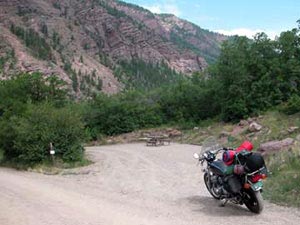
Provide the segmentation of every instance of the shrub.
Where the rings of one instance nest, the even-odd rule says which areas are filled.
[[[28,165],[33,165],[45,161],[49,159],[49,146],[52,142],[56,151],[56,156],[67,162],[78,161],[82,159],[83,155],[83,150],[82,143],[85,139],[84,125],[81,120],[80,114],[68,107],[57,109],[47,102],[39,105],[34,105],[30,104],[23,116],[11,118],[10,123],[10,132],[5,132],[5,129],[1,129],[0,136],[2,140],[10,140],[5,143],[1,142],[4,151],[5,159]]]
[[[282,104],[280,108],[281,111],[288,115],[290,115],[294,114],[298,112],[300,112],[300,96],[295,94],[293,95],[292,95],[290,99],[285,103]]]
[[[83,148],[81,144],[85,138],[85,134],[84,125],[81,118],[81,112],[71,105],[67,105],[68,101],[66,93],[64,89],[64,82],[55,77],[51,77],[44,79],[42,75],[38,73],[32,74],[22,74],[10,80],[0,81],[0,151],[3,151],[4,159],[8,162],[14,162],[18,164],[33,165],[37,164],[49,159],[49,148],[50,142],[53,143],[56,150],[57,156],[66,162],[81,161],[83,154]]]

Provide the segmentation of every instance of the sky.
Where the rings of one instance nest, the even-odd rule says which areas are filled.
[[[300,19],[300,0],[123,0],[123,1],[141,6],[149,10],[154,13],[170,13],[194,23],[198,25],[202,28],[228,35],[244,35],[252,39],[257,32],[265,32],[269,37],[273,39],[283,31],[286,31],[298,27],[297,20]]]

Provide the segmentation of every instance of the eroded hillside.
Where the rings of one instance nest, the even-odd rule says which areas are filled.
[[[55,0],[2,0],[0,4],[0,76],[5,79],[18,71],[39,71],[48,76],[56,74],[70,85],[74,93],[88,95],[94,92],[103,91],[107,93],[115,93],[127,87],[136,86],[140,83],[142,87],[152,86],[153,79],[149,78],[154,72],[159,76],[154,78],[165,77],[160,83],[172,82],[181,74],[190,74],[196,71],[200,71],[207,67],[208,62],[213,62],[219,54],[219,45],[227,37],[204,30],[188,22],[171,15],[161,15],[153,14],[149,11],[137,6],[114,0],[107,1],[97,0],[74,1],[66,0],[59,1]],[[134,68],[130,67],[133,61],[137,64]],[[145,75],[144,71],[151,71]]]

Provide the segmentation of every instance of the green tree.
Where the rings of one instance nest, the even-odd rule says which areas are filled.
[[[50,45],[48,44],[44,38],[39,36],[39,33],[38,33],[32,29],[25,29],[21,27],[15,26],[13,23],[10,28],[11,32],[24,41],[25,45],[30,49],[32,54],[37,58],[44,60],[51,60],[54,58],[53,57]]]
[[[283,100],[288,100],[291,95],[300,93],[300,37],[298,29],[293,29],[292,31],[282,32],[278,40],[278,48],[280,52],[279,61],[281,69],[280,74],[281,83],[280,90],[284,95]]]
[[[222,106],[222,116],[225,121],[232,120],[236,118],[240,118],[249,114],[249,110],[247,106],[248,101],[247,96],[249,90],[250,82],[250,78],[249,73],[247,69],[247,64],[249,59],[250,41],[245,37],[235,37],[235,38],[224,43],[222,49],[221,54],[218,61],[217,66],[216,74],[214,74],[215,78],[219,80],[220,84],[221,84],[219,92],[220,101]]]
[[[4,113],[6,112],[10,114],[15,115],[22,112],[25,106],[28,102],[37,103],[44,101],[51,101],[58,105],[63,106],[67,100],[66,91],[64,87],[65,83],[54,76],[48,78],[44,78],[41,73],[36,73],[30,74],[24,73],[26,74],[20,74],[14,77],[10,80],[0,81],[0,112]]]

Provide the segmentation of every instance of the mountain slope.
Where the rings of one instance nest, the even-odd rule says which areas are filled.
[[[122,65],[130,65],[132,61],[140,60],[147,70],[164,65],[170,68],[170,72],[165,74],[165,80],[174,80],[174,72],[188,74],[202,70],[218,56],[220,44],[227,37],[204,30],[188,22],[171,15],[161,15],[153,14],[149,11],[137,6],[114,0],[83,0],[79,1],[63,0],[1,0],[0,5],[0,76],[8,77],[16,71],[40,71],[46,75],[57,74],[73,88],[74,93],[87,95],[101,90],[107,93],[115,93],[126,87],[133,79],[135,83],[144,82],[145,88],[152,80],[148,78],[143,78],[143,71],[135,70],[127,71]],[[164,69],[158,73],[163,73]]]

